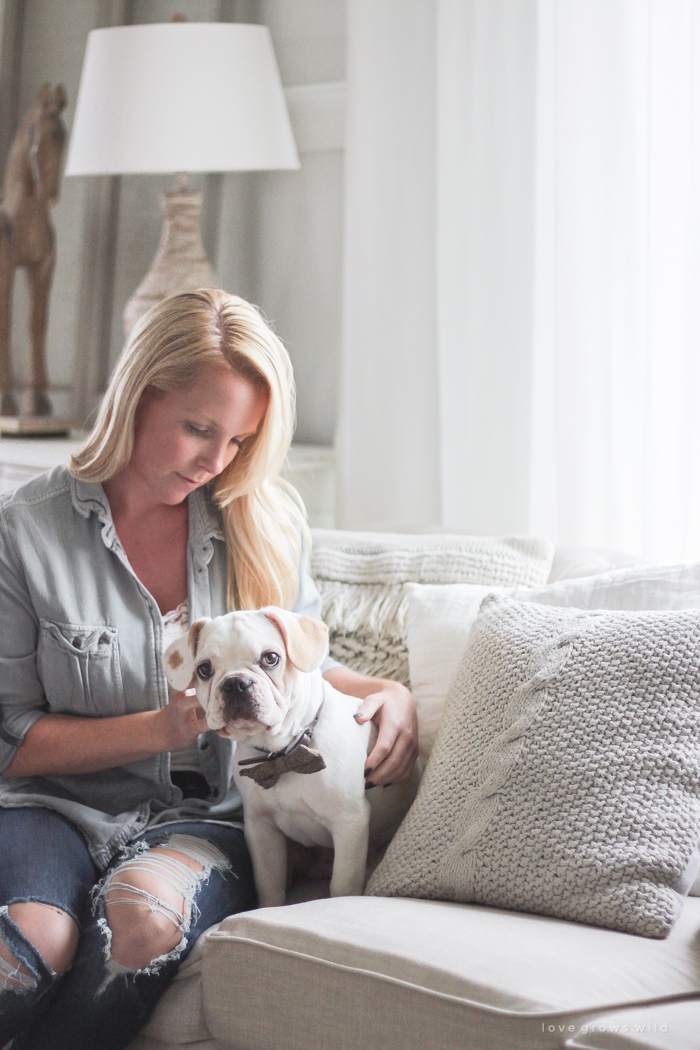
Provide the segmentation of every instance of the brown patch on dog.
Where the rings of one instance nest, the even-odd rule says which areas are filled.
[[[178,668],[184,662],[183,658],[179,652],[173,651],[168,658],[168,663],[170,667],[174,670]]]
[[[191,626],[188,639],[190,649],[193,655],[196,655],[199,642],[199,637],[204,626],[211,622],[211,618],[205,617],[194,622]]]

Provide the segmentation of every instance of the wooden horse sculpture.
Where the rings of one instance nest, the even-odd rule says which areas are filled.
[[[34,416],[51,415],[51,405],[46,393],[47,386],[45,348],[49,294],[55,259],[54,229],[50,217],[50,207],[58,199],[61,164],[66,135],[61,113],[66,104],[66,94],[62,85],[52,91],[47,83],[41,89],[37,103],[29,109],[16,135],[9,154],[0,209],[0,415],[17,416],[18,408],[12,393],[12,370],[10,352],[11,310],[14,269],[21,266],[26,269],[30,299],[29,330],[30,362],[28,414]]]

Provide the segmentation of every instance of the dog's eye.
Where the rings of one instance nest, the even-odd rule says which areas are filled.
[[[260,662],[263,667],[270,668],[277,666],[280,661],[280,656],[275,652],[271,651],[263,654],[261,658]]]
[[[213,676],[214,670],[210,661],[206,660],[197,666],[196,672],[198,677],[203,680],[207,680]]]

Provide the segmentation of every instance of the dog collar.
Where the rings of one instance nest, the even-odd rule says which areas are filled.
[[[249,777],[266,790],[273,787],[284,773],[291,772],[310,774],[326,768],[326,764],[320,752],[308,746],[311,742],[324,704],[325,695],[313,719],[295,739],[283,749],[271,753],[262,748],[254,747],[262,753],[262,757],[239,760],[238,767],[247,767],[240,770],[241,775]]]

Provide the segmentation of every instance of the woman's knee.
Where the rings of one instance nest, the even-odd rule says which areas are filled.
[[[79,931],[76,922],[68,913],[54,905],[31,901],[11,903],[7,908],[8,917],[20,933],[56,975],[60,975],[69,967],[75,955],[79,939]],[[0,957],[6,964],[2,969],[9,987],[27,988],[35,983],[28,967],[15,956],[0,932]],[[8,967],[16,969],[14,977],[8,971]]]
[[[120,966],[131,971],[141,970],[158,958],[174,952],[182,942],[190,927],[194,898],[198,885],[214,866],[223,867],[227,865],[226,860],[210,843],[180,835],[171,838],[167,844],[150,848],[143,846],[109,874],[100,891],[105,907],[106,922],[110,932],[110,958]]]

